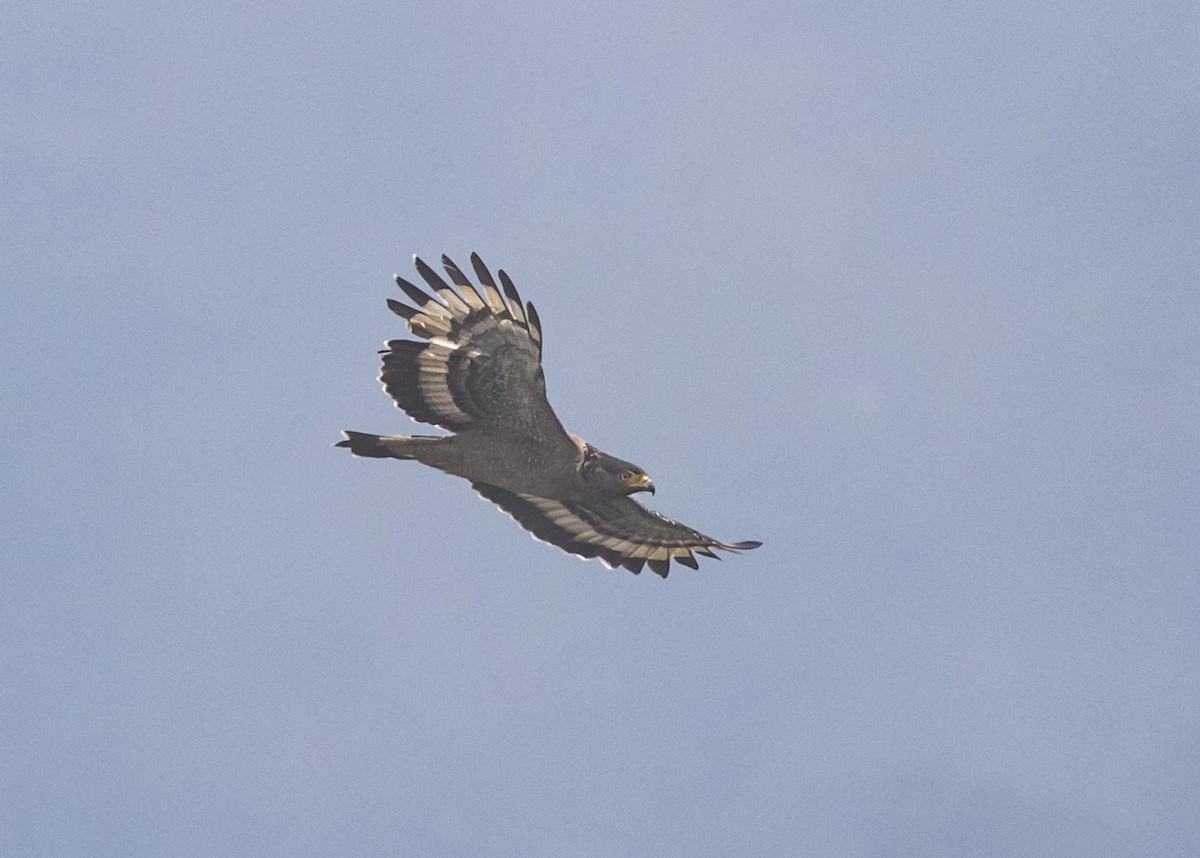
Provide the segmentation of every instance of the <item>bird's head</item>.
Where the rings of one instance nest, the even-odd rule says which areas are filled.
[[[596,492],[611,496],[623,496],[645,491],[652,494],[656,491],[651,480],[639,466],[616,458],[587,445],[585,449],[581,470],[584,481]]]

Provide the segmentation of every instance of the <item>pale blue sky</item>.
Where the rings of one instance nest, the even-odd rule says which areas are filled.
[[[447,855],[1194,856],[1200,850],[1200,22],[1193,4],[518,4],[368,2],[323,8],[286,4],[17,4],[0,34],[1,425],[0,852],[6,855]],[[587,564],[534,541],[460,481],[404,463],[355,460],[330,446],[342,428],[392,433],[417,429],[378,389],[376,348],[403,329],[384,304],[414,253],[466,260],[472,249],[508,272],[541,312],[550,397],[568,428],[654,476],[656,509],[724,539],[763,539],[761,550],[658,579]]]

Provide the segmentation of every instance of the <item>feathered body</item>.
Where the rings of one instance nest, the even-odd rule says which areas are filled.
[[[389,299],[388,306],[407,321],[409,331],[425,340],[390,340],[384,349],[380,380],[387,392],[413,419],[445,428],[453,434],[445,436],[380,436],[347,431],[340,445],[364,457],[411,459],[469,480],[479,494],[497,504],[536,537],[584,557],[598,557],[611,567],[621,566],[639,573],[644,564],[665,578],[672,560],[697,568],[693,552],[716,558],[713,549],[737,551],[758,547],[758,542],[723,543],[647,509],[629,496],[655,487],[640,467],[605,454],[566,431],[548,403],[542,363],[542,329],[533,304],[523,305],[512,281],[500,270],[498,285],[476,253],[470,258],[480,284],[477,288],[448,257],[441,257],[444,269],[457,290],[418,257],[414,263],[433,295],[397,276],[396,282],[415,306]]]

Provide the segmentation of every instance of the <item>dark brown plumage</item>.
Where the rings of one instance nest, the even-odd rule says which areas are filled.
[[[413,460],[468,479],[480,495],[498,505],[537,538],[585,558],[597,557],[611,567],[621,566],[637,573],[645,566],[665,578],[672,560],[697,569],[696,554],[717,558],[714,549],[740,551],[760,546],[758,541],[720,542],[646,508],[629,495],[655,488],[641,468],[600,451],[565,430],[547,401],[541,361],[543,340],[540,321],[532,304],[524,304],[507,273],[499,271],[499,287],[479,257],[472,253],[471,262],[480,285],[476,287],[447,256],[441,261],[453,287],[418,257],[414,265],[432,294],[397,276],[395,281],[415,307],[390,299],[387,305],[407,322],[410,332],[424,340],[390,340],[383,352],[380,380],[388,394],[415,420],[446,428],[448,436],[382,436],[346,431],[337,446],[349,448],[355,456]]]

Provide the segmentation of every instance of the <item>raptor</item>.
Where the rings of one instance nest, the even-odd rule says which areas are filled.
[[[499,285],[476,253],[470,259],[479,283],[476,287],[446,255],[440,259],[450,284],[420,258],[414,257],[416,269],[429,288],[427,292],[396,275],[395,280],[412,304],[388,299],[389,308],[407,321],[408,330],[419,339],[397,339],[386,342],[379,379],[385,390],[413,420],[446,428],[451,435],[377,435],[346,430],[336,446],[349,448],[355,456],[412,460],[467,479],[478,494],[499,506],[537,538],[574,554],[638,573],[645,567],[666,578],[672,561],[698,569],[697,554],[717,558],[716,550],[737,552],[759,547],[760,541],[722,542],[652,511],[631,497],[638,492],[654,493],[654,484],[642,468],[603,452],[565,430],[548,401],[542,363],[542,327],[533,303],[524,304],[506,272],[498,271]]]

